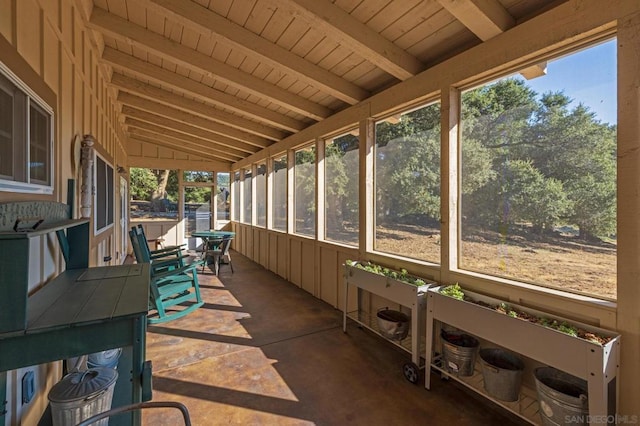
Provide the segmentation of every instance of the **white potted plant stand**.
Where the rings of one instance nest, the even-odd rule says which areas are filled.
[[[542,363],[588,381],[588,404],[589,416],[604,416],[599,419],[614,415],[618,399],[617,378],[619,367],[619,356],[620,336],[610,331],[573,321],[465,290],[466,297],[492,305],[507,304],[516,310],[540,317],[565,321],[584,330],[610,338],[609,342],[603,345],[577,337],[525,320],[511,317],[505,314],[472,302],[459,300],[439,293],[440,287],[430,287],[427,293],[426,346],[425,359],[427,364],[447,375],[433,351],[434,345],[434,328],[436,321],[447,324]],[[521,401],[517,403],[506,403],[492,398],[485,393],[479,377],[475,374],[469,378],[449,376],[492,400],[530,423],[537,424],[541,421],[538,412],[539,408],[535,392],[523,389]],[[430,389],[430,374],[425,374],[425,388]]]
[[[413,383],[417,383],[420,374],[421,356],[424,350],[424,343],[421,338],[424,334],[426,295],[427,289],[435,283],[424,280],[425,284],[419,286],[364,270],[351,265],[344,265],[344,284],[343,330],[346,334],[347,318],[351,320],[381,336],[375,312],[369,312],[363,307],[362,302],[361,289],[408,308],[411,310],[411,321],[410,330],[407,337],[400,341],[388,340],[411,354],[411,363],[406,363],[403,367],[403,373],[406,379]],[[357,310],[350,312],[348,310],[349,304],[348,299],[350,286],[357,287]]]

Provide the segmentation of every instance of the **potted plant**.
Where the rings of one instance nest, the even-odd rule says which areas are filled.
[[[620,337],[617,333],[597,327],[463,289],[457,284],[449,286],[428,288],[427,305],[427,362],[435,367],[439,368],[433,361],[434,325],[436,321],[452,326],[485,340],[582,379],[588,381],[589,415],[607,415],[609,408],[609,386],[617,383]],[[428,377],[425,387],[429,387]]]

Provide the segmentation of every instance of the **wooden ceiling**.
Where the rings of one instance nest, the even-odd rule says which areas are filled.
[[[130,140],[158,145],[229,165],[371,96],[485,40],[493,37],[557,4],[557,0],[95,0],[89,24],[104,45],[101,61],[112,69],[111,85],[117,89],[127,136]],[[534,76],[545,68],[543,64],[526,71]]]

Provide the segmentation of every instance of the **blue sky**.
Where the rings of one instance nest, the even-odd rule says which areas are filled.
[[[575,101],[570,107],[576,106],[580,102],[588,106],[590,110],[596,113],[597,119],[613,124],[617,123],[617,101],[616,40],[614,39],[558,59],[548,63],[547,75],[527,81],[528,85],[539,94],[551,91],[555,92],[561,90]]]

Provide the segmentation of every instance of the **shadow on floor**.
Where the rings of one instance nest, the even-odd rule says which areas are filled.
[[[410,384],[402,375],[402,366],[411,356],[381,338],[351,323],[343,334],[341,312],[237,253],[233,253],[235,274],[223,266],[218,278],[208,270],[199,274],[205,306],[184,318],[147,328],[147,358],[153,361],[153,401],[171,400],[183,402],[188,408],[194,425],[428,425],[503,425],[523,423],[455,384],[434,379],[431,391],[424,390],[423,380],[417,385]],[[179,425],[178,418],[160,410],[144,412],[144,425]]]

